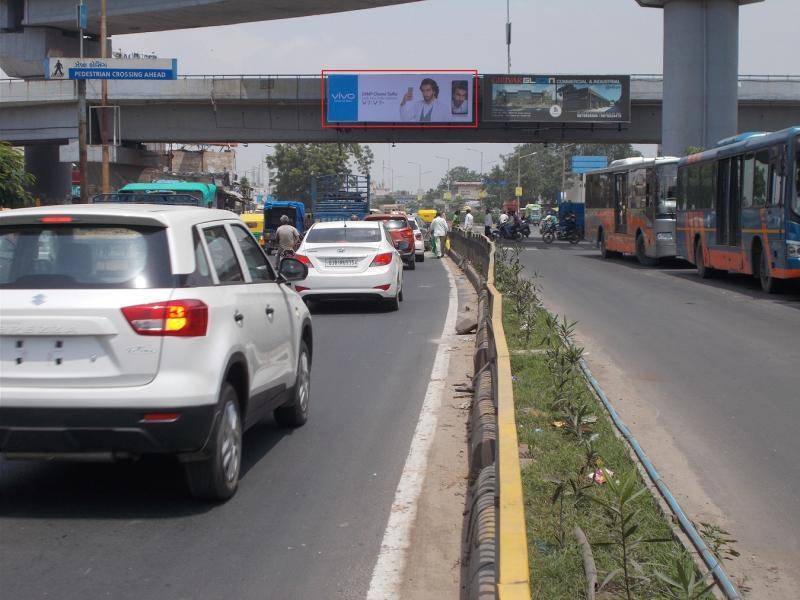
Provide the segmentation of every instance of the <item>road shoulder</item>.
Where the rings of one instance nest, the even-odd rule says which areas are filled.
[[[430,452],[422,490],[418,503],[417,516],[412,530],[405,568],[401,584],[401,599],[412,600],[458,598],[460,593],[463,513],[466,499],[468,470],[467,457],[467,424],[471,399],[471,393],[456,390],[471,388],[472,358],[475,342],[474,334],[457,336],[454,332],[444,332],[455,336],[451,345],[448,372],[437,417],[438,425]],[[454,275],[458,290],[459,314],[469,308],[473,315],[477,309],[477,295],[467,279],[449,259],[444,259]]]

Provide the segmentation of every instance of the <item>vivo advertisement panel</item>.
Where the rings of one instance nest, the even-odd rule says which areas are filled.
[[[323,106],[324,126],[340,127],[346,124],[383,127],[472,127],[476,126],[476,100],[475,93],[476,71],[418,72],[350,72],[344,73],[323,71],[324,99]]]
[[[483,75],[483,121],[500,122],[610,123],[630,122],[630,76],[564,75]]]

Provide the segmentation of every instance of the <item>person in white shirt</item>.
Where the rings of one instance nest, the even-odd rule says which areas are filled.
[[[499,217],[499,225],[503,225],[509,220],[509,216],[506,212],[502,212]]]
[[[431,223],[431,232],[434,243],[434,251],[437,258],[441,258],[444,252],[444,245],[446,236],[449,231],[449,227],[446,220],[442,217],[440,212],[437,211],[436,216]]]
[[[493,225],[493,221],[491,209],[487,207],[484,219],[484,234],[486,237],[491,239],[491,234]]]
[[[409,87],[400,104],[400,112],[401,120],[405,122],[419,122],[424,123],[447,122],[452,120],[447,105],[439,100],[439,86],[432,78],[424,78],[421,83],[419,88],[423,98],[419,100],[413,100],[413,88]]]
[[[464,231],[471,232],[473,227],[474,219],[473,215],[471,214],[471,210],[468,206],[465,210],[464,225]]]
[[[466,115],[469,113],[468,92],[468,88],[467,81],[454,81],[452,84],[452,89],[451,112],[454,115]]]

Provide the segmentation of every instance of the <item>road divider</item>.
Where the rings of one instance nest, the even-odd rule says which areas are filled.
[[[531,595],[523,497],[513,394],[513,386],[509,353],[502,322],[502,296],[494,286],[494,245],[484,236],[468,235],[456,230],[450,234],[450,255],[457,262],[479,294],[478,321],[474,359],[473,401],[469,425],[469,460],[470,484],[467,505],[467,526],[465,532],[465,570],[467,599],[529,600]]]

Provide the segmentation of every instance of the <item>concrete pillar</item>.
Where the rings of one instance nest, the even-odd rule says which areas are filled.
[[[738,45],[739,5],[759,2],[763,0],[636,0],[641,6],[664,8],[664,38],[663,61],[664,65],[662,135],[663,150],[666,155],[684,155],[688,146],[711,147],[719,140],[738,133]]]
[[[25,147],[25,169],[36,177],[36,182],[31,191],[32,195],[40,200],[42,205],[53,204],[62,204],[69,201],[71,197],[71,163],[62,163],[59,159],[59,144],[38,144]]]

